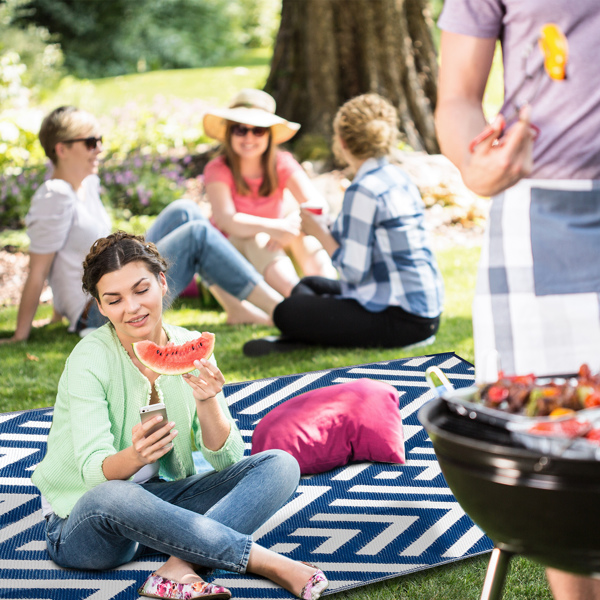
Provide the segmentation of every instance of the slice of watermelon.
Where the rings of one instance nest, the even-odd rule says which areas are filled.
[[[180,345],[169,343],[165,346],[159,346],[148,340],[132,344],[134,352],[140,362],[147,367],[157,373],[168,375],[178,375],[190,372],[195,369],[194,362],[203,358],[208,359],[213,353],[215,342],[215,334],[208,332],[203,332],[200,337]]]

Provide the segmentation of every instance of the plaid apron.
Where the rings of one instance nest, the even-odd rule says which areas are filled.
[[[600,180],[535,180],[524,180],[494,198],[482,249],[473,308],[473,319],[477,381],[484,381],[492,359],[497,355],[500,368],[507,374],[557,375],[576,372],[582,363],[587,363],[594,373],[600,369]]]

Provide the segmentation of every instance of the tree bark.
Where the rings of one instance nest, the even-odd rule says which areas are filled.
[[[436,54],[431,34],[432,21],[429,14],[427,0],[282,0],[281,24],[276,41],[270,72],[265,88],[277,100],[278,114],[302,125],[301,133],[317,135],[329,139],[336,110],[347,100],[362,93],[376,92],[390,100],[398,108],[401,138],[415,149],[435,153],[439,152],[432,115],[435,107],[437,68]]]

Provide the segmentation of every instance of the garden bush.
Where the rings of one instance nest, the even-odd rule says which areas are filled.
[[[4,110],[17,107],[22,108],[28,105],[30,101],[40,101],[46,93],[54,89],[63,76],[63,56],[59,45],[53,42],[49,33],[45,28],[31,25],[23,28],[13,27],[12,20],[21,0],[2,0],[0,4],[0,108]]]
[[[171,202],[181,197],[185,191],[187,178],[183,164],[175,156],[156,154],[143,154],[138,150],[133,150],[123,160],[116,154],[105,161],[100,172],[102,184],[102,196],[113,209],[126,218],[130,215],[156,215]]]
[[[51,171],[42,165],[15,169],[18,174],[8,173],[0,173],[0,227],[15,228],[22,227],[25,216],[29,207],[31,197],[35,191],[49,175]]]
[[[65,67],[72,74],[81,78],[97,78],[153,70],[197,67],[211,65],[248,47],[270,44],[277,26],[279,3],[275,0],[149,0],[137,3],[130,0],[113,0],[109,2],[68,0],[9,0],[15,4],[12,23],[23,27],[33,25],[46,27],[60,44],[65,58]]]

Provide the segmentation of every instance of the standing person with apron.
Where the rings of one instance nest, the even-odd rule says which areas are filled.
[[[443,29],[436,122],[442,152],[458,167],[468,188],[481,195],[494,197],[482,251],[473,310],[476,374],[481,381],[489,357],[497,355],[505,373],[543,375],[576,372],[582,363],[588,363],[593,372],[600,368],[600,273],[596,259],[600,250],[600,95],[597,64],[590,60],[600,22],[600,4],[595,0],[581,0],[575,4],[563,0],[446,0],[438,25]],[[564,80],[556,81],[544,74],[544,57],[536,45],[542,27],[548,23],[556,24],[568,39],[569,57]],[[515,123],[497,116],[488,129],[481,106],[497,40],[503,50],[505,102],[501,112],[506,116],[517,109]],[[563,600],[600,599],[600,584],[596,581],[548,569],[548,577],[554,596]],[[521,88],[525,72],[537,74]]]

